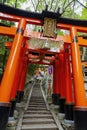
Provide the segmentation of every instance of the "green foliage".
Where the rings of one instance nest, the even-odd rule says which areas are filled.
[[[82,11],[80,18],[80,19],[85,20],[87,20],[87,8],[85,8],[83,8]],[[87,47],[84,55],[84,60],[87,60]],[[80,33],[80,35],[87,36],[87,33]],[[82,53],[84,51],[82,47]],[[87,7],[87,3],[86,2],[86,7]]]
[[[63,37],[64,34],[62,30],[58,29],[57,34],[58,35],[62,35]]]
[[[6,49],[5,44],[7,41],[13,41],[13,39],[7,36],[0,35],[0,75],[3,73],[5,65],[6,65],[7,59],[9,52],[10,51]],[[9,21],[3,20],[1,20],[0,23],[4,23],[2,24],[9,26],[13,26],[14,24],[14,23]]]
[[[5,43],[8,41],[13,41],[13,39],[7,36],[0,35],[0,53],[3,57],[5,50]],[[1,20],[0,23],[4,23],[2,24],[9,26],[13,26],[14,24],[14,22],[3,20]]]
[[[39,64],[29,64],[29,67],[28,72],[31,77],[35,75],[36,70],[39,66]]]
[[[12,41],[14,39],[7,37],[9,36],[6,36],[0,35],[0,70],[3,70],[1,71],[0,71],[0,75],[4,70],[4,68],[6,64],[8,55],[9,55],[9,51],[10,50],[6,49],[5,44],[7,41]]]
[[[87,9],[85,8],[83,8],[81,17],[79,18],[87,20]],[[87,7],[87,2],[86,5]]]
[[[74,12],[73,11],[72,9],[68,8],[65,13],[64,13],[62,17],[64,17],[76,19],[80,19],[80,15]]]
[[[0,23],[1,23],[8,26],[14,26],[14,22],[6,20],[1,20]]]
[[[13,7],[20,8],[21,4],[27,0],[2,0],[2,3],[5,4],[6,4]]]

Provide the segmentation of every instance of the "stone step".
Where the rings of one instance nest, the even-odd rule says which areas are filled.
[[[29,105],[47,105],[44,103],[38,103],[30,102]]]
[[[54,123],[54,120],[53,119],[41,118],[33,118],[29,119],[24,119],[22,123],[25,124],[41,124],[41,123],[45,124],[49,124]]]
[[[31,106],[36,106],[34,107],[38,106],[42,106],[40,107],[47,106],[45,104],[41,105],[42,104],[32,104],[34,105],[30,104],[28,105]]]
[[[41,101],[45,100],[41,97],[33,97],[35,96],[31,97],[30,101],[31,100],[35,100],[33,101],[38,100],[40,101],[41,99]]]
[[[27,114],[31,114],[29,113],[36,114],[34,113],[38,114],[36,113],[41,114],[50,114],[50,111],[36,111],[32,110],[28,110],[24,113]]]
[[[31,106],[27,107],[29,108],[33,108],[38,109],[46,109],[46,106],[42,107],[36,106],[37,107]]]
[[[28,107],[28,110],[47,110],[47,108],[38,108],[32,107]]]
[[[36,103],[46,103],[44,101],[36,100],[30,100],[30,104],[31,102]]]
[[[43,100],[43,97],[38,94],[40,96],[36,96],[32,95],[31,97],[31,101],[33,98],[33,100],[37,99],[35,100],[39,99],[37,100]]]
[[[30,124],[32,125],[22,125],[22,126],[21,130],[58,130],[56,125],[54,124],[34,124],[36,125],[32,124],[34,125]]]
[[[38,95],[35,95],[36,91],[33,95],[32,93],[31,100],[33,97],[33,99],[37,98],[38,99],[43,99],[43,98],[42,94],[38,93],[36,94]]]
[[[40,102],[45,103],[44,100],[30,100],[30,102]]]
[[[45,106],[45,103],[43,102],[30,102],[29,104],[33,103],[31,104],[38,104],[36,105],[40,104],[44,104]]]
[[[37,99],[35,100],[39,99],[37,100],[43,100],[42,94],[41,96],[37,93],[36,97],[35,95],[32,95],[31,97],[31,101],[32,99],[34,100]],[[38,95],[40,96],[37,96]]]
[[[37,91],[37,93],[35,92],[33,92],[31,98],[34,97],[40,98],[38,97],[43,98],[42,93]]]
[[[32,101],[40,101],[44,102],[44,99],[36,99],[38,98],[34,99],[33,98],[29,100]]]
[[[52,115],[50,114],[24,114],[24,118],[52,118]]]

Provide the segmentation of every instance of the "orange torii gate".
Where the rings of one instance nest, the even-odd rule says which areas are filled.
[[[54,100],[59,98],[60,102],[59,101],[60,107],[60,112],[64,113],[65,112],[65,119],[71,121],[73,120],[73,112],[74,110],[74,114],[75,128],[77,130],[87,130],[86,119],[87,121],[87,103],[85,91],[84,86],[84,82],[82,72],[82,63],[81,65],[79,46],[87,46],[87,40],[82,38],[83,37],[78,37],[77,33],[80,32],[87,32],[86,23],[85,26],[83,21],[78,25],[76,24],[80,23],[79,21],[72,23],[69,24],[66,19],[63,22],[61,18],[60,20],[57,24],[57,28],[67,30],[71,31],[70,32],[70,36],[59,36],[54,40],[63,40],[65,45],[64,44],[64,49],[60,51],[60,53],[55,55],[55,58],[53,62],[52,61],[54,68],[54,75],[53,96],[53,100],[55,104],[59,102]],[[4,5],[0,4],[0,19],[2,19],[19,22],[18,23],[18,27],[6,27],[0,26],[0,34],[11,36],[14,38],[11,48],[10,53],[5,70],[1,83],[0,88],[0,130],[5,130],[9,115],[10,109],[10,102],[12,97],[12,102],[15,97],[17,90],[23,90],[24,83],[26,72],[27,70],[29,57],[26,54],[26,50],[28,49],[24,49],[26,44],[26,40],[29,36],[31,39],[32,35],[34,37],[40,38],[40,37],[39,33],[32,33],[28,34],[26,27],[27,24],[33,24],[43,26],[43,19],[46,17],[58,19],[59,18],[58,14],[52,12],[46,11],[41,14],[34,14],[33,13],[34,17],[31,15],[30,17],[31,12],[30,11],[29,16],[22,16],[22,14],[27,13],[20,10],[17,11],[21,12],[19,11],[23,12],[19,15],[16,11],[16,15],[12,13],[10,16],[11,10],[15,11],[15,9],[13,9],[7,6],[2,6]],[[71,72],[70,68],[69,53],[68,46],[69,44],[71,49],[72,67],[73,72],[74,88],[74,103],[73,105],[72,89]],[[18,79],[16,77],[18,73],[20,77],[19,81],[15,80]],[[20,62],[22,64],[19,64],[19,60]],[[65,111],[62,109],[64,109],[65,106]],[[73,106],[74,104],[74,108],[73,110]],[[24,53],[20,53],[23,52],[24,50]],[[42,17],[42,19],[39,18]],[[43,64],[45,63],[44,61]],[[63,74],[64,71],[64,76]]]

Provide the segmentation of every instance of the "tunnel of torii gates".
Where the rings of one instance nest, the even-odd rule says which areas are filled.
[[[29,63],[36,64],[44,64],[53,65],[54,70],[53,79],[53,92],[52,96],[53,102],[54,104],[59,105],[59,112],[65,114],[65,120],[73,122],[74,120],[75,126],[75,130],[87,130],[87,102],[85,90],[84,85],[84,81],[82,71],[82,65],[80,57],[80,53],[79,46],[87,46],[87,40],[82,37],[78,37],[78,32],[82,32],[87,33],[87,21],[82,21],[82,22],[78,20],[77,19],[76,24],[74,20],[69,20],[69,23],[66,19],[61,20],[61,18],[57,17],[57,13],[50,12],[46,10],[42,12],[42,14],[28,12],[17,9],[13,9],[12,7],[5,6],[1,4],[0,5],[0,19],[13,21],[18,23],[17,27],[9,27],[0,25],[0,34],[5,35],[12,37],[13,37],[13,42],[7,42],[6,45],[7,48],[10,49],[10,53],[7,62],[0,86],[0,130],[5,130],[7,124],[8,118],[13,116],[15,106],[16,102],[16,95],[18,99],[18,102],[20,102],[22,97],[23,97],[25,80],[26,75],[28,66]],[[55,38],[50,38],[51,37],[41,35],[41,32],[35,32],[27,30],[26,29],[26,25],[29,24],[44,26],[43,21],[44,20],[39,18],[39,14],[41,17],[44,13],[43,18],[48,17],[49,20],[58,19],[60,20],[56,22],[56,28],[61,29],[67,30],[71,33],[67,36],[58,36]],[[64,48],[60,48],[60,52],[53,52],[46,48],[40,49],[42,48],[36,49],[30,49],[27,40],[31,39],[32,37],[40,39],[45,39],[49,38],[51,40],[58,41],[63,41]],[[46,29],[51,27],[47,25]],[[71,73],[71,69],[72,67],[72,71]],[[19,12],[21,11],[22,13]],[[26,14],[28,15],[23,15]],[[50,30],[49,28],[48,31]],[[71,60],[70,58],[71,55]]]

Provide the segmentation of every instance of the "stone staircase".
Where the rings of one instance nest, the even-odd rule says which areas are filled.
[[[30,98],[29,104],[27,109],[24,113],[22,123],[21,130],[58,130],[58,128],[50,111],[51,110],[48,110],[43,96],[40,85],[39,83],[36,83],[33,88],[31,97]]]

